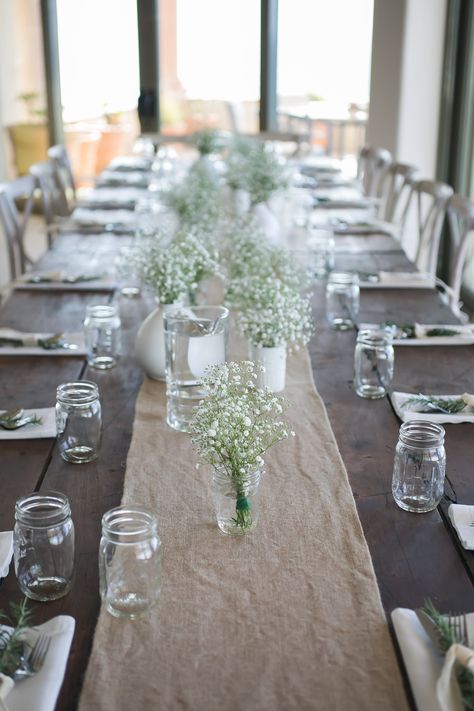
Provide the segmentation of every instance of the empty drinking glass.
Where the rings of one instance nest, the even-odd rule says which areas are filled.
[[[328,321],[333,328],[337,330],[346,330],[352,328],[355,324],[359,309],[359,280],[357,274],[348,272],[333,272],[329,275],[326,290],[326,316]]]
[[[88,381],[79,381],[62,384],[57,388],[56,414],[57,442],[61,457],[66,461],[73,463],[86,463],[97,459],[101,438],[101,407],[98,387],[95,383]]]
[[[225,363],[227,355],[228,325],[229,310],[224,307],[218,306],[200,306],[192,308],[179,308],[164,314],[166,363],[167,397],[167,422],[172,428],[186,432],[197,407],[205,396],[205,391],[201,383],[206,368],[211,365]]]
[[[68,499],[64,494],[53,491],[26,495],[18,500],[15,507],[14,550],[15,571],[19,586],[24,595],[35,600],[46,601],[58,599],[68,593],[73,583],[74,561],[74,528]]]
[[[442,426],[431,422],[420,420],[412,420],[402,424],[399,433],[399,440],[396,447],[392,483],[392,491],[395,501],[399,507],[407,511],[421,513],[433,510],[439,504],[444,492],[445,467],[446,463],[444,444],[445,431]]]
[[[310,235],[307,242],[309,253],[309,269],[311,269],[313,276],[318,279],[323,279],[334,269],[334,262],[335,242],[332,230],[318,229],[311,229]]]
[[[120,356],[121,348],[121,323],[116,305],[88,305],[86,311],[86,315],[84,323],[84,333],[88,365],[98,369],[109,369],[116,365]]]
[[[158,601],[161,584],[161,543],[157,530],[157,521],[154,515],[145,509],[124,505],[112,509],[105,513],[102,519],[102,535],[99,551],[100,595],[107,609],[114,617],[126,617],[133,619],[143,616]]]
[[[394,351],[391,336],[384,330],[367,330],[359,331],[355,348],[354,365],[354,381],[356,394],[363,398],[374,399],[384,397],[391,385],[394,367]]]

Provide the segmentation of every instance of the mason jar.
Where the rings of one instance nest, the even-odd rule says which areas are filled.
[[[326,316],[331,327],[337,330],[346,330],[354,327],[356,322],[359,310],[359,280],[357,274],[348,272],[330,272],[326,288]]]
[[[99,392],[97,384],[89,381],[78,381],[59,385],[57,389],[56,415],[57,443],[61,457],[66,461],[77,464],[91,462],[97,458],[101,440],[101,406],[99,398]]]
[[[226,472],[214,468],[211,489],[218,527],[224,534],[242,535],[253,530],[257,524],[259,513],[259,486],[262,473],[260,469],[234,479]]]
[[[88,305],[84,322],[84,334],[88,365],[98,369],[110,369],[117,364],[121,351],[121,322],[116,305]]]
[[[14,544],[14,559],[15,571],[19,586],[24,595],[34,600],[47,601],[58,599],[67,594],[72,587],[74,568],[74,529],[69,502],[64,494],[53,491],[25,495],[16,502],[15,511]]]
[[[144,616],[159,598],[161,585],[161,542],[158,534],[156,517],[146,509],[124,505],[109,510],[102,518],[102,534],[99,550],[100,595],[108,612],[116,617],[138,618]]]
[[[362,398],[375,399],[384,397],[391,386],[394,368],[394,351],[391,337],[385,330],[359,330],[354,357],[354,382],[356,394]]]
[[[399,439],[395,452],[394,466],[392,482],[392,491],[394,499],[398,506],[407,511],[421,513],[431,511],[439,504],[444,492],[445,467],[446,461],[444,445],[445,430],[441,425],[421,420],[412,420],[401,425],[399,433]]]

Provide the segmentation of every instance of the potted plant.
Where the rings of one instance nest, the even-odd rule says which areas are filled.
[[[18,99],[24,103],[28,116],[28,120],[8,126],[8,131],[12,144],[15,164],[18,175],[23,175],[27,174],[31,165],[35,163],[47,160],[47,153],[49,145],[48,128],[46,120],[47,113],[44,108],[37,109],[37,101],[40,95],[36,92],[28,92],[19,95]]]

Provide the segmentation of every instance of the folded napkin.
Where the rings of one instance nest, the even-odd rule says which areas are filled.
[[[379,286],[384,286],[390,288],[425,288],[432,289],[435,285],[435,277],[429,273],[421,272],[392,272],[380,271],[378,275],[379,277]]]
[[[104,185],[122,185],[131,186],[148,187],[150,181],[148,173],[144,173],[143,171],[118,171],[116,170],[110,171],[105,170],[96,181],[97,186]]]
[[[116,287],[116,282],[112,276],[104,273],[91,274],[71,274],[65,271],[42,271],[40,272],[31,272],[20,276],[14,284],[14,288],[18,290],[67,291],[113,291]]]
[[[395,411],[397,415],[403,422],[420,419],[440,424],[447,423],[474,423],[474,408],[468,405],[465,410],[455,413],[429,412],[420,412],[421,402],[419,406],[415,403],[405,407],[402,406],[406,401],[414,398],[417,394],[394,391],[390,396]],[[436,397],[447,399],[459,399],[462,395],[436,395]]]
[[[414,335],[409,337],[403,336],[401,323],[399,326],[387,327],[392,328],[394,337],[393,342],[394,345],[413,346],[429,346],[470,345],[474,344],[474,324],[418,324],[413,324]],[[380,324],[360,324],[360,329],[383,328]],[[439,335],[429,335],[430,332],[442,330],[453,332],[450,336],[449,334]]]
[[[122,171],[146,171],[150,169],[151,165],[151,160],[148,158],[137,156],[124,156],[113,159],[108,166],[107,170],[109,171],[113,170]]]
[[[451,504],[448,510],[448,514],[451,522],[456,531],[461,542],[464,548],[468,550],[474,550],[474,506],[455,504]]]
[[[55,334],[50,333],[31,333],[20,331],[10,328],[0,327],[0,339],[9,339],[20,342],[19,345],[13,344],[0,345],[0,355],[71,355],[78,356],[86,353],[83,333],[66,333],[62,335],[62,340],[71,347],[51,349],[41,347],[39,341],[50,338]]]
[[[391,614],[392,620],[418,711],[463,711],[464,707],[454,673],[454,662],[457,661],[470,669],[474,671],[474,652],[470,649],[461,645],[452,645],[444,657],[431,640],[414,611],[402,608],[397,608]],[[474,639],[474,613],[466,615],[469,640]]]
[[[5,578],[8,574],[9,568],[13,554],[13,531],[5,531],[0,533],[0,578]]]
[[[149,195],[148,189],[133,187],[116,187],[112,188],[100,187],[88,192],[78,203],[78,207],[86,207],[89,209],[124,209],[133,210],[137,201]]]
[[[134,227],[136,220],[135,214],[131,210],[118,209],[112,214],[110,210],[106,210],[77,207],[73,212],[70,219],[75,223],[82,226],[104,226],[108,225]]]
[[[55,408],[41,408],[25,410],[24,416],[35,415],[42,420],[42,424],[35,424],[31,423],[23,426],[17,429],[11,430],[0,428],[0,440],[16,440],[46,438],[55,438],[57,433],[56,429]]]
[[[62,684],[75,626],[75,619],[69,616],[62,615],[54,618],[45,623],[27,631],[25,637],[29,644],[34,644],[39,634],[47,634],[50,638],[50,645],[43,665],[40,671],[32,677],[17,682],[9,692],[3,696],[3,707],[8,711],[54,711],[57,698]]]

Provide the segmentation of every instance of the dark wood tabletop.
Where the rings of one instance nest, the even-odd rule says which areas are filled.
[[[14,524],[14,504],[19,497],[35,490],[57,489],[68,495],[76,528],[76,578],[72,591],[58,602],[31,603],[37,624],[59,614],[71,614],[76,620],[76,629],[65,677],[56,708],[61,711],[76,709],[100,606],[97,561],[102,513],[120,503],[127,454],[132,432],[135,401],[144,375],[133,357],[133,345],[138,326],[154,305],[144,298],[126,299],[118,294],[33,291],[14,291],[0,312],[0,325],[35,331],[81,331],[86,305],[113,300],[119,304],[123,330],[123,356],[115,369],[103,372],[88,368],[82,356],[33,357],[29,356],[0,357],[0,408],[54,406],[57,385],[80,378],[98,382],[103,410],[103,443],[98,461],[80,466],[68,464],[59,457],[54,439],[0,441],[1,483],[0,530],[10,530]],[[310,348],[315,383],[325,403],[348,474],[375,568],[386,612],[398,606],[417,607],[429,596],[441,610],[474,610],[474,554],[461,549],[447,518],[447,500],[429,514],[409,514],[394,504],[391,492],[393,457],[400,424],[387,398],[371,401],[356,397],[352,382],[356,331],[336,332],[329,328],[324,319],[324,284],[318,283],[314,293],[314,311],[317,327]],[[453,392],[474,391],[473,346],[425,347],[396,347],[394,389],[416,392],[426,390]],[[407,322],[452,323],[457,322],[435,290],[362,289],[359,321],[382,322],[388,319]],[[395,241],[387,237],[342,237],[336,256],[336,268],[368,271],[413,268]],[[446,425],[447,472],[449,479],[445,493],[463,503],[474,503],[474,441],[472,425]],[[106,263],[119,251],[126,238],[110,235],[69,235],[62,235],[37,266],[48,269],[69,263],[76,269],[84,268],[99,254]],[[21,598],[12,567],[7,578],[0,584],[0,609]]]

